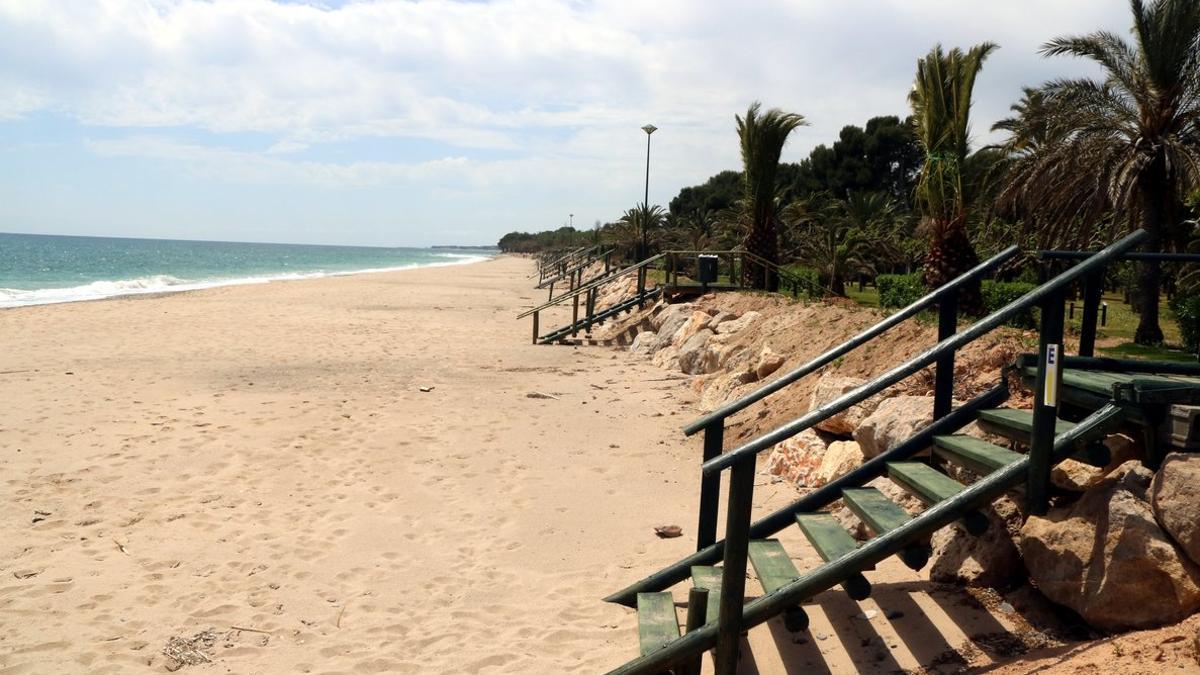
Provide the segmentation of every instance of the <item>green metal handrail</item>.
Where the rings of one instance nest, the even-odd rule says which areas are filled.
[[[993,330],[1021,311],[1032,307],[1051,294],[1061,291],[1081,277],[1103,267],[1113,258],[1137,245],[1148,235],[1144,230],[1138,230],[1105,248],[1070,270],[1041,285],[977,322],[963,331],[945,339],[914,357],[825,405],[731,451],[705,462],[701,468],[705,475],[714,474],[744,459],[752,457],[782,441],[861,402],[934,363],[942,354],[955,351]]]

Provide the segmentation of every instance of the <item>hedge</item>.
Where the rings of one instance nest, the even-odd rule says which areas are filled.
[[[909,305],[927,294],[919,272],[905,275],[880,275],[875,279],[879,294],[880,306],[886,308],[901,308]],[[1021,282],[1000,282],[984,280],[980,286],[985,313],[991,313],[997,310],[1034,289],[1036,284]],[[1033,307],[1019,313],[1008,321],[1009,325],[1020,328],[1037,328],[1036,315]]]
[[[1186,295],[1178,292],[1168,303],[1173,312],[1186,350],[1191,353],[1197,353],[1200,349],[1200,298],[1200,294],[1192,295]]]

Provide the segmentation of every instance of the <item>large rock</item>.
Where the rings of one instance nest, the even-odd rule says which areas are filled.
[[[685,373],[694,375],[707,374],[716,370],[715,365],[711,359],[705,359],[706,353],[706,345],[713,332],[708,329],[701,329],[690,337],[680,348],[678,360],[680,369]],[[712,370],[705,370],[708,366],[713,366]]]
[[[647,356],[653,353],[653,348],[657,340],[657,332],[653,331],[643,331],[637,334],[630,346],[629,351],[633,354]]]
[[[760,379],[764,379],[773,373],[781,367],[785,361],[785,357],[774,352],[768,345],[764,345],[759,354],[755,369],[756,376]]]
[[[735,320],[739,317],[734,313],[722,310],[713,315],[706,327],[716,331],[722,323]]]
[[[1154,514],[1163,528],[1183,550],[1193,562],[1200,563],[1200,455],[1173,453],[1166,457],[1154,478],[1151,488],[1151,498]]]
[[[657,366],[669,370],[675,370],[678,366],[678,362],[679,350],[670,344],[662,345],[661,334],[656,342],[656,350],[653,355],[652,359],[652,363]]]
[[[863,460],[863,454],[857,443],[853,441],[834,441],[827,446],[817,469],[810,477],[810,487],[820,487],[841,476],[862,464]]]
[[[1070,458],[1059,463],[1052,469],[1051,478],[1052,484],[1062,489],[1075,492],[1084,492],[1093,487],[1128,461],[1143,458],[1143,453],[1140,445],[1130,437],[1117,433],[1106,438],[1103,442],[1110,452],[1111,460],[1106,467],[1096,467]]]
[[[1149,628],[1177,622],[1200,609],[1200,570],[1159,527],[1147,496],[1154,474],[1131,461],[1083,495],[1073,506],[1054,509],[1045,517],[1030,517],[1022,528],[1019,544],[1032,579],[1045,596],[1076,611],[1091,625],[1107,632]]]
[[[846,409],[815,425],[819,430],[849,438],[864,419],[873,412],[883,399],[878,395]],[[809,411],[814,410],[840,397],[844,394],[864,384],[867,380],[830,374],[824,374],[815,385],[810,402]]]
[[[703,384],[698,405],[700,410],[705,413],[710,412],[737,398],[741,386],[755,381],[754,373],[749,371],[733,371],[714,375]]]
[[[812,475],[818,470],[829,443],[816,432],[810,429],[806,429],[798,434],[775,445],[768,456],[767,465],[769,473],[782,477],[789,482],[802,486],[808,486]]]
[[[721,334],[734,333],[739,332],[758,320],[762,316],[759,312],[751,310],[746,312],[741,316],[736,319],[722,322],[716,328],[716,332]]]
[[[658,337],[652,350],[659,351],[672,344],[674,336],[692,316],[693,310],[690,304],[668,306],[655,318]]]
[[[931,538],[932,551],[929,573],[932,581],[943,583],[958,583],[972,586],[1003,587],[1024,576],[1025,572],[1021,557],[1013,539],[1020,534],[1022,518],[1018,505],[1008,497],[1002,497],[993,504],[980,510],[990,522],[987,531],[979,536],[971,535],[958,524],[937,531]]]
[[[931,423],[933,419],[933,397],[900,395],[881,401],[875,409],[859,423],[853,431],[853,435],[867,458],[872,458],[908,439],[915,433]]]
[[[700,311],[694,311],[675,333],[671,338],[671,344],[681,349],[689,341],[707,325],[711,318],[706,312]]]

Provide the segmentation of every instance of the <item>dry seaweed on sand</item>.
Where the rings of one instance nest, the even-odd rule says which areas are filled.
[[[223,637],[211,629],[198,632],[190,637],[176,636],[169,638],[161,653],[180,666],[195,665],[212,662],[212,658],[206,650],[210,649]]]

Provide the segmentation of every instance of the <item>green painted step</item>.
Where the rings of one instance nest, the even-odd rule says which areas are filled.
[[[911,518],[906,511],[886,497],[883,493],[873,488],[850,488],[843,490],[842,497],[846,505],[856,516],[860,518],[876,536],[895,529],[907,523]],[[928,561],[929,549],[927,545],[913,543],[906,547],[900,554],[901,559],[911,568],[919,570]]]
[[[718,567],[700,566],[693,566],[691,570],[694,587],[708,589],[708,602],[706,614],[706,623],[712,623],[718,620],[721,591],[722,569]]]
[[[770,593],[790,583],[800,576],[785,550],[777,540],[770,540],[751,540],[748,546],[748,556],[766,593]],[[809,619],[803,609],[797,606],[785,611],[784,619],[785,627],[792,632],[807,630]]]
[[[918,498],[928,506],[952,497],[966,487],[925,463],[917,462],[896,462],[887,464],[889,477],[901,487]]]
[[[950,498],[965,489],[963,485],[930,466],[920,462],[896,462],[887,464],[889,478],[898,485],[918,498],[928,506]],[[987,517],[977,510],[968,512],[960,519],[968,532],[976,536],[982,535],[990,525]]]
[[[640,649],[642,656],[656,651],[679,637],[679,623],[672,594],[668,592],[656,592],[654,593],[638,593],[637,598],[637,608]]]
[[[1033,414],[1032,410],[1000,408],[998,409],[984,410],[979,413],[980,421],[994,427],[997,432],[1010,438],[1028,443],[1033,426]],[[1074,428],[1076,424],[1065,420],[1057,419],[1055,435],[1061,435]]]
[[[937,453],[954,463],[983,475],[988,474],[1023,458],[1023,455],[1011,451],[979,439],[964,435],[949,435],[945,436],[935,436],[934,441]]]
[[[982,410],[979,415],[981,423],[990,431],[1025,444],[1029,445],[1033,424],[1033,412],[1029,410],[1007,409]],[[1111,453],[1102,443],[1094,442],[1072,453],[1074,459],[1097,466],[1106,466],[1111,460]],[[1056,436],[1066,433],[1075,427],[1075,423],[1059,419],[1056,422]]]
[[[799,573],[785,550],[778,540],[770,539],[768,540],[751,540],[748,545],[748,552],[749,558],[765,592],[770,593],[798,578]]]
[[[858,544],[834,517],[826,513],[812,513],[810,514],[796,514],[796,520],[801,530],[821,558],[828,563],[858,549]],[[853,600],[863,600],[870,596],[871,588],[869,581],[860,573],[856,573],[842,582],[842,587]]]

